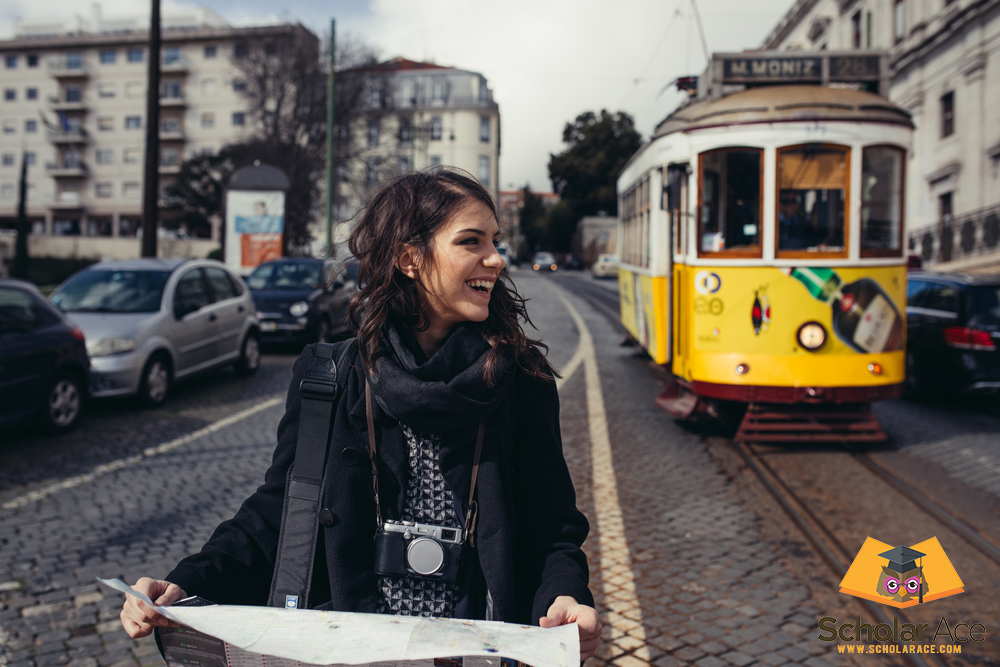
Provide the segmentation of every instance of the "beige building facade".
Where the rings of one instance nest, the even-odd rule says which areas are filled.
[[[925,264],[936,269],[984,272],[1000,272],[1000,113],[1000,0],[798,0],[765,40],[763,50],[818,50],[887,49],[891,71],[889,98],[911,113],[915,127],[913,150],[906,164],[906,212],[910,251],[922,257]]]
[[[105,20],[96,8],[90,19],[52,24],[20,25],[13,39],[0,41],[0,229],[14,229],[22,158],[28,163],[27,213],[32,227],[29,250],[33,256],[129,258],[139,256],[142,202],[148,53],[148,19]],[[235,29],[209,10],[201,9],[185,14],[162,16],[159,173],[161,191],[172,182],[184,160],[201,152],[214,152],[249,135],[251,119],[241,92],[245,85],[233,63],[234,50],[249,41],[306,29],[294,24]],[[218,245],[218,224],[209,233],[161,232],[160,253],[169,256],[203,256]],[[161,209],[161,220],[170,213]]]

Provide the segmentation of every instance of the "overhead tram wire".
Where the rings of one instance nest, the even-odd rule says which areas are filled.
[[[681,16],[681,7],[686,0],[680,0],[672,15],[670,20],[660,39],[640,72],[639,76],[634,79],[633,85],[626,95],[621,104],[620,108],[624,109],[627,102],[638,87],[639,83],[643,80],[647,71],[654,61],[657,54],[665,42],[675,24],[678,17]]]
[[[706,63],[711,62],[710,54],[707,46],[707,42],[704,31],[703,25],[700,18],[700,14],[697,7],[696,0],[690,0],[698,28],[704,55]]]

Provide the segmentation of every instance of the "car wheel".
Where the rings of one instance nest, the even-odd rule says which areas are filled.
[[[259,337],[256,332],[251,331],[246,336],[241,347],[241,352],[239,360],[234,364],[234,368],[237,374],[243,376],[248,376],[253,374],[259,369],[261,361],[261,355]]]
[[[41,414],[43,428],[50,433],[59,433],[68,431],[76,425],[82,413],[84,392],[80,378],[72,373],[64,372],[56,375],[49,384]]]
[[[156,353],[148,360],[142,372],[139,390],[137,398],[141,404],[147,407],[156,407],[164,402],[168,394],[171,382],[171,370],[169,361],[163,353]]]

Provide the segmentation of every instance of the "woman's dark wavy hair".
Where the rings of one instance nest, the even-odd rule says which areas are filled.
[[[437,169],[399,176],[373,196],[350,235],[348,244],[351,252],[358,262],[358,282],[360,289],[349,305],[349,321],[358,338],[360,351],[367,367],[372,370],[385,324],[389,319],[422,332],[428,325],[423,315],[416,281],[403,274],[395,264],[404,243],[418,250],[423,263],[434,261],[431,249],[431,237],[456,213],[474,201],[485,205],[499,222],[495,204],[489,192],[476,180],[466,173],[455,169]],[[487,357],[484,374],[488,385],[496,381],[497,365],[505,353],[511,352],[515,361],[528,374],[551,379],[556,375],[545,358],[546,345],[525,335],[521,322],[532,324],[526,312],[525,302],[505,272],[501,272],[491,292],[488,317],[481,325],[481,333],[492,348]]]

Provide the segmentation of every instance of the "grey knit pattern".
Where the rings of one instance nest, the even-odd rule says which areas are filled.
[[[451,493],[440,469],[440,438],[435,435],[416,433],[406,426],[401,426],[407,442],[410,474],[402,516],[403,520],[440,526],[461,527],[461,519],[456,515]],[[428,580],[408,575],[400,577],[382,576],[379,583],[381,598],[378,612],[399,615],[452,618],[456,604],[457,584]]]

